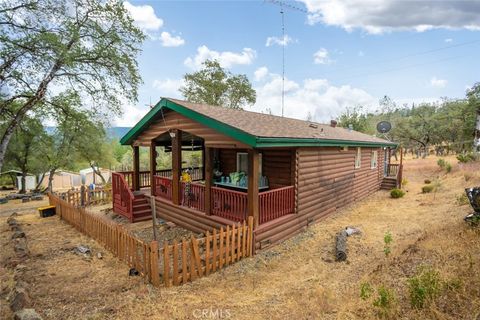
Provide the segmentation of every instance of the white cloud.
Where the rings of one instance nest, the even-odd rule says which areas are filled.
[[[163,25],[163,20],[157,17],[152,6],[148,5],[141,5],[135,6],[128,2],[124,2],[124,7],[130,14],[139,28],[150,31],[154,31],[160,29]]]
[[[254,72],[254,77],[255,81],[260,81],[264,79],[268,74],[268,68],[264,66],[259,68]]]
[[[266,41],[266,46],[269,47],[273,45],[286,46],[290,43],[294,42],[294,41],[290,36],[286,35],[282,38],[276,37],[268,37]]]
[[[152,87],[158,90],[161,96],[175,98],[181,98],[181,95],[179,90],[184,84],[185,83],[183,79],[170,79],[168,78],[164,80],[154,80]]]
[[[179,36],[172,36],[169,32],[165,32],[165,31],[161,33],[160,38],[160,39],[162,46],[167,47],[176,47],[181,46],[185,44],[185,40],[183,39]]]
[[[339,116],[347,107],[361,105],[373,110],[378,104],[378,99],[372,96],[362,89],[354,88],[349,85],[336,86],[332,85],[325,79],[305,79],[302,83],[298,83],[289,79],[285,79],[285,105],[284,116],[294,118],[305,119],[309,111],[315,121],[328,123],[328,121]],[[282,80],[280,75],[274,74],[269,74],[267,82],[255,88],[257,92],[257,102],[253,108],[257,111],[271,110],[274,115],[281,115]]]
[[[131,127],[135,125],[148,111],[149,110],[148,106],[140,107],[135,106],[129,103],[125,103],[121,106],[123,106],[123,115],[119,117],[116,117],[112,125],[124,127]]]
[[[480,30],[480,1],[457,1],[453,0],[435,1],[364,0],[298,0],[305,4],[308,11],[308,24],[320,23],[341,27],[348,31],[356,29],[362,29],[368,33],[375,34],[394,31],[413,30],[420,32],[432,29],[457,29]]]
[[[227,51],[220,52],[211,50],[206,46],[204,45],[197,48],[197,54],[193,57],[188,57],[184,62],[185,65],[191,68],[196,69],[200,68],[203,62],[208,59],[211,60],[217,60],[222,67],[229,68],[235,65],[248,65],[252,63],[256,57],[256,51],[250,48],[245,48],[239,53]]]
[[[432,77],[430,81],[430,83],[431,87],[438,88],[443,88],[447,86],[448,81],[444,79],[437,79],[436,77]]]
[[[449,43],[453,42],[453,39],[451,38],[446,38],[444,41],[447,43]]]
[[[332,63],[332,61],[329,56],[328,50],[324,48],[322,48],[315,52],[313,56],[314,58],[314,63],[317,64],[328,64]]]

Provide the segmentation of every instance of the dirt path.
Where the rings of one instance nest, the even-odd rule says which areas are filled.
[[[359,296],[361,283],[368,282],[375,287],[385,285],[392,289],[396,297],[392,318],[405,318],[474,319],[480,311],[480,281],[478,273],[480,266],[480,235],[465,226],[462,219],[470,210],[470,206],[458,206],[456,199],[467,185],[480,185],[480,167],[462,169],[455,165],[453,171],[446,176],[437,167],[435,157],[424,160],[410,160],[406,162],[407,194],[403,199],[391,199],[387,191],[381,191],[309,228],[306,232],[256,256],[236,264],[222,271],[184,286],[167,289],[156,289],[144,284],[140,278],[127,277],[128,269],[108,254],[101,260],[95,259],[87,261],[67,250],[73,245],[87,243],[96,251],[106,252],[95,243],[56,219],[40,219],[33,215],[24,215],[19,218],[26,223],[25,229],[34,255],[28,265],[35,283],[34,298],[37,310],[50,319],[106,318],[117,319],[351,319],[376,318],[378,314],[371,300],[363,301]],[[424,263],[432,265],[446,279],[459,279],[461,284],[458,290],[444,293],[426,309],[416,310],[410,307],[405,282],[413,274],[418,266]],[[346,226],[354,226],[362,229],[362,234],[348,238],[348,260],[343,263],[333,262],[334,234]],[[424,178],[435,180],[438,175],[441,186],[435,194],[420,194]],[[392,254],[386,259],[383,249],[383,237],[388,230],[393,235]],[[2,245],[8,241],[2,228]],[[452,164],[456,163],[455,158],[448,158]]]

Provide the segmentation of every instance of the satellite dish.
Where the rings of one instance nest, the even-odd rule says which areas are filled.
[[[382,121],[377,124],[377,131],[380,133],[384,134],[390,131],[392,127],[390,122],[386,121]]]

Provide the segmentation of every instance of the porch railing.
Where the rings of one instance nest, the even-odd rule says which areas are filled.
[[[294,186],[288,186],[263,192],[259,194],[259,223],[261,224],[275,219],[280,217],[294,212]]]
[[[156,176],[154,177],[155,181],[155,186],[154,195],[158,196],[164,199],[171,200],[172,198],[172,179],[167,177]]]
[[[211,187],[212,207],[212,214],[234,221],[242,221],[246,219],[248,210],[247,197],[247,193],[235,191],[217,187]]]
[[[387,167],[387,171],[386,173],[388,177],[396,177],[399,171],[399,164],[388,164]]]
[[[205,213],[205,186],[201,184],[195,183],[190,183],[190,191],[187,196],[185,189],[185,185],[186,185],[183,181],[181,184],[181,202],[182,206],[184,206],[192,208]]]
[[[150,171],[139,171],[139,188],[151,187],[150,178]],[[203,172],[202,167],[194,167],[191,173],[192,180],[194,181],[203,180]],[[133,186],[133,171],[121,171],[116,173],[118,173],[124,176],[126,182],[131,189]],[[172,169],[164,169],[160,170],[156,170],[156,176],[168,178],[172,178]],[[187,169],[186,167],[181,170]]]
[[[113,209],[114,211],[120,213],[126,217],[131,218],[133,211],[133,203],[134,197],[133,193],[129,187],[123,175],[118,173],[112,172],[112,187]]]

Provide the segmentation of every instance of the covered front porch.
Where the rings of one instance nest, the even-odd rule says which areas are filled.
[[[114,210],[128,218],[133,222],[138,208],[146,210],[146,201],[140,201],[144,194],[155,196],[160,207],[175,213],[177,219],[195,226],[205,223],[213,226],[245,221],[249,215],[253,217],[255,226],[265,224],[281,217],[295,213],[295,172],[294,149],[256,149],[237,144],[209,143],[199,134],[195,135],[184,130],[172,129],[152,138],[149,145],[150,171],[140,171],[139,151],[140,145],[133,145],[133,170],[114,173],[112,183],[114,198]],[[171,154],[171,169],[157,170],[157,155],[160,148]],[[200,166],[189,166],[183,158],[186,152],[197,152],[200,156]],[[183,182],[182,173],[188,172],[192,182]],[[160,211],[156,215],[163,215]],[[207,141],[212,138],[207,136]]]

